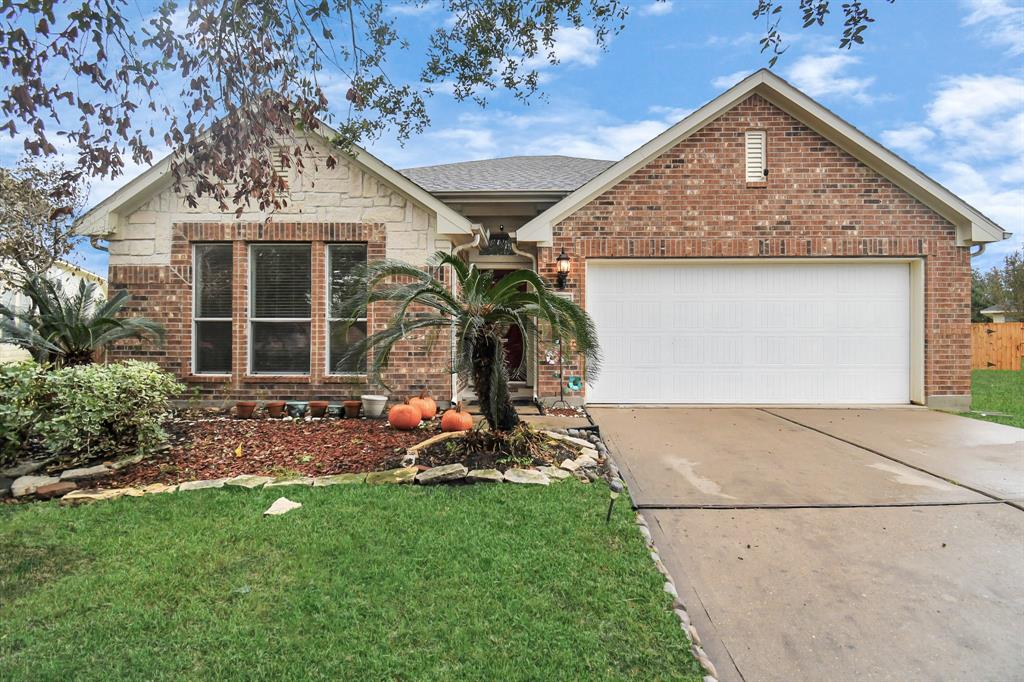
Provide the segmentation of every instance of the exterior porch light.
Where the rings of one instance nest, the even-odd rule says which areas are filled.
[[[563,248],[556,260],[557,272],[557,285],[559,289],[564,289],[566,285],[571,263],[570,257],[565,252]]]

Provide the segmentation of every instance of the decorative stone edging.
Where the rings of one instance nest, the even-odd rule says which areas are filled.
[[[652,561],[665,580],[663,590],[672,597],[672,610],[679,620],[684,634],[691,645],[691,653],[697,660],[707,673],[703,678],[703,682],[718,682],[718,675],[717,670],[704,649],[699,635],[688,614],[684,603],[679,595],[673,579],[661,559],[647,522],[638,510],[635,515],[635,521],[649,551]],[[605,449],[606,466],[610,480],[617,478],[621,480],[628,493],[628,486],[619,469],[615,464],[610,454]]]

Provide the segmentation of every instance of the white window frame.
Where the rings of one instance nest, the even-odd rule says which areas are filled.
[[[232,370],[228,372],[199,372],[197,366],[197,322],[233,322],[233,317],[222,318],[218,317],[198,317],[198,296],[199,274],[200,270],[198,266],[197,253],[200,247],[215,245],[226,245],[232,249],[232,242],[197,242],[192,244],[192,328],[190,370],[193,376],[214,376],[231,377],[234,369],[233,347],[231,360]],[[232,282],[231,289],[228,293],[232,304],[232,316],[234,313],[234,302],[233,295],[234,291],[233,262],[232,263]],[[232,325],[232,340],[234,330]]]
[[[332,280],[331,273],[332,247],[348,244],[357,244],[363,246],[368,261],[368,245],[364,242],[334,242],[325,244],[325,268],[324,279],[326,284],[325,301],[325,314],[326,318],[325,337],[325,356],[324,361],[328,376],[357,377],[363,377],[368,374],[364,366],[363,371],[347,372],[337,372],[333,370],[330,360],[331,356],[331,322],[367,322],[367,335],[369,335],[368,317],[347,318],[331,316],[331,296]]]
[[[311,377],[312,367],[314,338],[312,332],[312,301],[310,308],[310,316],[303,318],[274,318],[254,317],[256,292],[254,277],[255,272],[254,261],[254,252],[257,247],[270,246],[305,246],[309,248],[310,260],[309,264],[311,278],[310,291],[312,295],[312,244],[308,242],[258,242],[249,244],[248,255],[247,337],[247,375],[259,377],[288,376]],[[265,372],[256,372],[253,368],[253,354],[254,324],[262,322],[269,323],[282,322],[305,322],[310,325],[309,362],[310,370],[305,372],[287,372],[283,371]]]

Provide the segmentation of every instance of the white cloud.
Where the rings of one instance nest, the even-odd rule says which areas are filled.
[[[752,45],[757,47],[759,36],[752,32],[746,32],[736,36],[709,35],[705,40],[704,44],[709,47],[739,47]]]
[[[975,28],[982,38],[992,46],[1006,49],[1007,53],[1012,56],[1024,55],[1024,5],[1020,4],[1012,5],[1004,0],[965,0],[964,5],[971,12],[963,20],[963,25]]]
[[[714,78],[711,82],[712,86],[717,90],[725,91],[748,76],[751,72],[744,69],[725,75]]]
[[[905,150],[911,152],[920,152],[926,150],[926,144],[935,137],[935,133],[930,129],[921,125],[909,125],[902,128],[883,131],[881,138],[884,144],[897,150]]]
[[[395,15],[416,16],[438,11],[441,7],[440,3],[435,0],[422,1],[418,0],[411,0],[401,4],[389,4],[387,8],[387,12]]]
[[[588,27],[576,27],[566,26],[556,29],[553,36],[554,44],[550,50],[541,45],[537,55],[527,61],[527,67],[535,69],[539,69],[549,65],[549,53],[555,57],[560,64],[579,64],[585,66],[595,66],[600,58],[601,50],[597,43],[595,31]]]
[[[856,77],[845,74],[848,68],[857,65],[861,58],[844,53],[836,53],[804,56],[793,63],[787,71],[788,78],[799,88],[812,97],[824,97],[828,96],[847,97],[864,104],[871,103],[875,98],[867,92],[867,88],[875,81],[873,77]]]
[[[996,264],[1003,254],[1019,248],[1024,244],[1024,79],[1012,76],[971,74],[941,80],[932,100],[924,109],[922,122],[886,131],[881,134],[883,142],[907,153],[911,161],[934,176],[938,181],[1014,235],[1010,240],[990,244],[984,255],[974,260],[974,265],[984,268]]]
[[[449,144],[452,148],[459,149],[466,159],[482,158],[493,155],[498,147],[492,131],[479,128],[447,128],[426,133],[424,137]]]
[[[680,107],[657,105],[653,105],[648,108],[649,113],[660,115],[668,124],[673,124],[681,120],[693,112],[694,108],[684,107]]]
[[[657,0],[641,7],[638,12],[640,15],[653,16],[659,16],[666,15],[672,12],[673,8],[673,4],[672,0]]]

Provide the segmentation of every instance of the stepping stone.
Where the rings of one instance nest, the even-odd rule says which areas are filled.
[[[283,479],[275,480],[264,485],[264,489],[268,488],[290,486],[312,486],[314,481],[312,477],[293,477]]]
[[[538,471],[519,469],[509,469],[504,474],[504,478],[505,482],[515,483],[520,484],[549,485],[549,480],[546,475]]]
[[[222,488],[227,480],[223,478],[218,479],[214,479],[191,481],[179,484],[178,489],[181,492],[209,489]]]
[[[34,494],[39,487],[51,485],[59,482],[58,477],[44,476],[39,476],[25,475],[14,480],[11,486],[11,494],[16,498],[28,495]]]
[[[593,468],[597,466],[597,462],[595,458],[591,457],[588,455],[581,455],[580,457],[576,458],[575,463],[577,465],[577,469],[584,468]]]
[[[407,467],[382,471],[372,472],[367,475],[366,483],[371,485],[388,484],[403,484],[412,483],[419,470],[415,467]]]
[[[292,510],[300,508],[304,505],[300,503],[289,500],[284,497],[280,497],[266,510],[263,513],[264,516],[273,516],[282,515]]]
[[[560,463],[560,468],[569,472],[575,472],[580,466],[576,461],[569,459],[565,459]]]
[[[73,482],[67,481],[59,481],[59,482],[37,487],[34,494],[37,498],[44,499],[48,499],[56,497],[61,497],[77,489],[78,486]]]
[[[144,455],[137,455],[119,460],[108,465],[111,470],[119,470],[139,463],[144,459]]]
[[[559,480],[564,480],[573,476],[570,472],[563,469],[552,467],[538,467],[538,470],[550,479]]]
[[[471,482],[495,482],[499,483],[503,481],[504,477],[502,473],[496,469],[480,469],[476,470],[468,471],[467,479]]]
[[[367,475],[364,473],[345,473],[340,474],[314,478],[313,487],[322,487],[335,485],[356,484],[360,484],[365,482]]]
[[[76,481],[87,480],[104,476],[112,471],[106,466],[101,464],[93,467],[79,468],[67,470],[63,471],[60,476],[60,481]]]
[[[431,468],[416,475],[416,482],[423,485],[427,485],[454,481],[464,479],[468,473],[468,469],[463,465],[459,463],[454,463]]]
[[[225,486],[239,487],[249,489],[260,487],[275,480],[273,477],[252,475],[240,475],[225,481]]]

